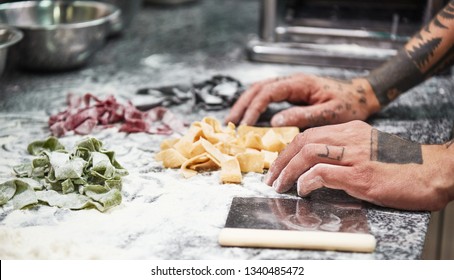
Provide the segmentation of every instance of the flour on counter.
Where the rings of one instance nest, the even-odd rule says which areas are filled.
[[[97,259],[186,259],[209,258],[230,258],[238,256],[234,249],[219,250],[217,239],[218,232],[224,225],[231,199],[235,196],[278,196],[273,189],[262,183],[262,174],[246,174],[242,185],[219,184],[219,172],[212,172],[189,179],[181,178],[178,170],[162,168],[160,163],[154,160],[154,155],[164,137],[142,133],[132,134],[119,133],[114,129],[106,129],[93,136],[103,141],[107,149],[115,150],[117,159],[130,172],[129,176],[124,177],[122,193],[124,198],[122,204],[103,213],[93,210],[74,211],[46,206],[37,206],[30,209],[13,211],[0,208],[0,259]],[[43,138],[47,132],[45,128],[45,122],[37,126],[35,122],[27,122],[28,117],[22,116],[16,129],[10,128],[8,133],[18,139],[14,146],[5,146],[0,151],[0,157],[10,158],[19,161],[27,161],[29,157],[24,150],[31,138]],[[63,145],[72,145],[83,137],[70,135],[60,139]],[[0,114],[0,124],[4,124],[6,116]],[[1,161],[0,167],[8,162]]]
[[[132,134],[120,133],[114,128],[98,131],[94,136],[102,141],[107,149],[116,151],[116,159],[131,173],[124,178],[122,191],[123,199],[122,204],[103,213],[93,209],[76,211],[46,206],[38,206],[25,210],[13,210],[0,208],[0,259],[284,259],[364,259],[387,258],[386,253],[368,254],[322,251],[238,248],[220,247],[217,241],[220,230],[224,227],[231,202],[233,197],[295,197],[295,193],[279,194],[262,182],[264,174],[250,173],[245,174],[241,185],[231,184],[220,184],[220,171],[209,172],[187,179],[182,178],[178,170],[162,168],[161,164],[153,159],[159,145],[167,136],[138,133]],[[6,114],[0,114],[0,132],[15,138],[16,142],[6,143],[0,147],[0,178],[10,179],[14,176],[9,172],[13,165],[29,161],[30,157],[25,150],[31,140],[45,138],[48,134],[46,119],[41,116]],[[372,222],[371,231],[379,240],[379,251],[383,246],[391,248],[397,244],[422,244],[424,236],[413,230],[425,222],[426,213],[401,213],[406,217],[378,213],[380,219],[369,218]],[[84,136],[69,135],[59,139],[64,146],[72,146]],[[406,258],[408,250],[392,251],[393,258]],[[190,118],[201,119],[203,112],[196,112]],[[400,242],[401,236],[412,242]],[[179,114],[188,109],[180,108]]]

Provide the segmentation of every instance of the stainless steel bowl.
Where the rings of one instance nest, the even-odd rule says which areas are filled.
[[[118,8],[110,4],[91,1],[84,2],[48,1],[27,1],[19,2],[0,4],[0,22],[16,27],[24,33],[24,38],[12,51],[16,62],[22,67],[34,70],[64,70],[79,67],[85,64],[88,60],[104,43],[107,36],[112,33],[122,28],[121,14]]]
[[[114,5],[120,9],[121,11],[122,16],[122,20],[124,24],[124,27],[128,27],[133,19],[137,14],[139,12],[140,8],[142,5],[142,0],[96,0],[98,1],[108,3]],[[84,1],[86,0],[81,0]]]
[[[23,33],[18,30],[14,28],[7,26],[1,26],[0,24],[0,76],[2,75],[5,68],[8,51],[8,48],[17,43],[23,38]]]
[[[172,5],[182,4],[185,3],[193,2],[196,0],[145,0],[145,2],[155,4]]]

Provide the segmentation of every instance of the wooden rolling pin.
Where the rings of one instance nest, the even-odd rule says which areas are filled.
[[[376,245],[376,241],[374,235],[363,233],[325,232],[319,231],[304,231],[282,230],[253,229],[241,228],[225,228],[221,230],[218,240],[220,245],[224,246],[247,247],[270,248],[302,249],[323,250],[351,251],[352,252],[374,252]]]

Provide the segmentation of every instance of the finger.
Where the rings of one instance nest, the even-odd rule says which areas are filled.
[[[299,177],[315,165],[320,163],[324,163],[340,165],[349,165],[352,163],[347,159],[345,147],[325,145],[326,144],[308,144],[303,147],[289,162],[285,168],[281,172],[278,177],[273,183],[273,188],[280,193],[290,190]]]
[[[239,124],[243,117],[244,113],[252,100],[257,94],[261,89],[264,85],[270,84],[277,81],[280,78],[272,78],[266,80],[255,83],[245,91],[241,95],[228,114],[225,119],[225,123],[231,122],[237,124]]]
[[[266,175],[264,179],[265,183],[271,186],[279,175],[281,171],[287,164],[301,149],[307,142],[307,137],[310,132],[306,130],[306,132],[298,134],[293,140],[279,155],[277,159],[273,162]]]
[[[338,123],[345,121],[345,116],[342,116],[340,112],[336,109],[337,101],[329,101],[325,103],[308,106],[299,106],[284,110],[276,114],[271,120],[271,126],[296,126],[302,128],[312,127]]]
[[[273,163],[269,169],[267,174],[264,180],[265,183],[271,186],[277,178],[283,169],[287,166],[289,162],[296,154],[300,152],[304,145],[309,144],[325,143],[323,144],[342,146],[347,145],[347,141],[343,141],[339,136],[341,132],[345,130],[345,124],[341,124],[339,125],[335,125],[322,127],[318,127],[305,130],[304,132],[297,135],[293,140],[279,155],[279,156]]]
[[[262,85],[260,84],[255,84],[245,91],[239,98],[233,106],[230,111],[226,117],[224,121],[226,123],[231,122],[238,125],[242,118],[247,107],[260,89]]]
[[[329,188],[336,189],[340,189],[344,190],[349,194],[349,186],[353,186],[349,183],[353,177],[353,167],[347,166],[341,166],[322,163],[316,165],[309,170],[298,178],[297,187],[298,195],[304,197],[310,194],[311,192],[324,186]]]
[[[256,123],[260,116],[267,108],[270,103],[276,102],[280,102],[288,99],[289,96],[293,94],[294,83],[292,79],[287,79],[283,80],[279,80],[275,82],[264,85],[256,95],[247,106],[246,110],[245,110],[242,122],[244,124],[252,125]]]

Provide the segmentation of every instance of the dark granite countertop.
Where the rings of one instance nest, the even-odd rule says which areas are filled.
[[[376,252],[368,254],[326,251],[223,248],[217,244],[217,236],[225,221],[232,196],[280,196],[261,182],[262,175],[254,174],[246,175],[242,186],[220,185],[216,173],[189,180],[182,179],[177,171],[161,169],[153,157],[163,137],[142,134],[128,135],[111,129],[94,135],[105,141],[108,146],[118,151],[118,158],[130,171],[131,175],[125,181],[123,192],[125,198],[122,205],[104,214],[92,210],[72,211],[43,206],[21,211],[0,209],[0,258],[83,258],[234,259],[418,259],[421,254],[431,213],[402,211],[367,205],[368,224],[377,241]],[[123,99],[132,98],[138,88],[187,83],[203,80],[215,74],[231,75],[247,84],[264,78],[298,72],[304,72],[346,78],[366,73],[337,69],[247,62],[244,52],[245,43],[258,29],[258,0],[210,1],[204,0],[188,5],[169,7],[145,6],[122,36],[110,39],[84,68],[62,73],[36,73],[9,69],[0,79],[0,177],[2,181],[12,177],[11,167],[27,159],[25,148],[28,142],[48,135],[46,124],[48,114],[64,108],[66,93],[71,92],[78,94],[89,92],[102,96],[113,94]],[[377,128],[422,143],[442,143],[449,139],[454,119],[454,80],[452,74],[430,79],[399,98],[383,111],[368,121]],[[209,113],[182,106],[174,111],[186,115],[189,121],[198,120]],[[80,136],[62,137],[63,143],[74,143]],[[26,241],[38,235],[41,242]],[[81,224],[98,225],[94,228],[82,227]],[[225,112],[215,112],[215,116],[222,118]],[[331,191],[328,195],[339,196],[338,192]]]

